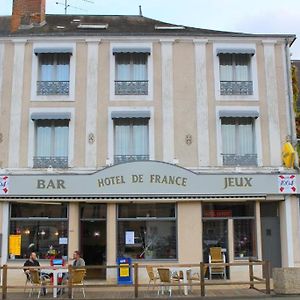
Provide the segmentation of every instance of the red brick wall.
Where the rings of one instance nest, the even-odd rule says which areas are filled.
[[[45,1],[47,0],[13,0],[13,10],[11,22],[11,31],[13,32],[17,31],[20,25],[25,21],[24,25],[35,24],[39,24],[45,20]]]

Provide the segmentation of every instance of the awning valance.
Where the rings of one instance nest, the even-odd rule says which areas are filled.
[[[67,53],[71,55],[72,55],[73,51],[73,49],[71,48],[36,48],[35,47],[34,52],[36,55],[44,53]]]
[[[259,117],[259,113],[257,111],[251,110],[220,110],[219,113],[219,117],[222,118],[228,117],[239,118],[246,117],[257,118]]]
[[[114,55],[120,53],[142,53],[150,55],[151,53],[151,49],[149,48],[119,48],[115,47],[117,48],[113,48],[113,53]]]
[[[115,111],[111,113],[111,118],[113,119],[117,119],[121,118],[125,119],[130,118],[150,118],[150,111]]]
[[[222,54],[246,54],[253,55],[255,54],[255,50],[254,49],[244,48],[221,48],[217,49],[217,55]]]
[[[69,112],[50,112],[52,113],[46,112],[38,112],[36,113],[32,113],[31,116],[31,120],[35,121],[36,120],[70,120],[71,118],[71,113]]]

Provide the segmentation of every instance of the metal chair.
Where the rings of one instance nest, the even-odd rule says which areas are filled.
[[[155,274],[153,267],[149,265],[147,265],[146,268],[147,273],[149,278],[148,289],[148,291],[151,283],[152,281],[153,283],[153,287],[154,289],[154,284],[155,286],[157,279],[158,281],[160,277],[159,276]]]
[[[222,253],[222,248],[220,247],[212,247],[210,248],[209,259],[209,279],[212,279],[212,275],[216,275],[214,274],[220,275],[224,278],[222,279],[226,279],[226,266],[221,266],[215,265],[217,266],[213,266],[210,264],[226,263],[226,261],[224,253]]]
[[[42,278],[39,270],[36,270],[33,269],[29,270],[29,276],[31,285],[31,289],[29,295],[30,298],[34,293],[34,290],[37,289],[38,291],[37,299],[38,297],[39,299],[42,290],[45,289],[45,291],[47,286],[51,286],[50,278],[44,277]]]
[[[86,274],[86,269],[75,269],[73,270],[72,271],[71,279],[72,289],[72,300],[74,297],[74,290],[77,288],[81,288],[83,295],[84,299],[85,297],[84,279]]]

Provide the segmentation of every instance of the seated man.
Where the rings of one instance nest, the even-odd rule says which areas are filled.
[[[30,255],[29,259],[26,260],[24,264],[24,267],[40,267],[39,261],[37,260],[37,256],[35,252],[31,252]],[[30,280],[30,269],[23,268],[28,280]],[[46,274],[42,273],[41,276],[42,279],[48,278],[50,277]],[[43,294],[46,295],[46,288],[43,288]]]

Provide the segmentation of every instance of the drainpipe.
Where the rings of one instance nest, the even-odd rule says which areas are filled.
[[[294,147],[296,146],[297,142],[295,130],[295,117],[293,109],[292,89],[291,86],[291,78],[290,69],[291,71],[290,64],[291,64],[290,59],[289,44],[288,39],[285,39],[285,48],[286,68],[286,78],[287,82],[288,102],[288,111],[289,115],[288,130],[288,138]]]

